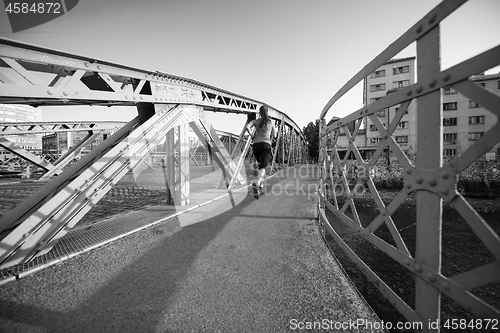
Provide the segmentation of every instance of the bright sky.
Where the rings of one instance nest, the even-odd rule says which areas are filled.
[[[22,32],[12,33],[4,9],[0,14],[0,36],[7,38],[152,71],[159,71],[191,78],[268,104],[288,114],[301,128],[318,118],[323,107],[343,84],[440,2],[436,0],[307,0],[140,0],[81,0],[75,8],[66,14],[45,24]],[[441,34],[442,40],[442,65],[443,69],[500,44],[500,0],[470,0],[443,23]],[[133,108],[101,108],[94,107],[82,114],[80,107],[44,107],[42,111],[43,120],[129,120],[137,114]],[[346,115],[362,107],[362,89],[357,87],[328,112],[327,118]],[[210,114],[211,122],[218,129],[239,134],[245,120],[244,115]],[[397,57],[415,56],[413,45]]]

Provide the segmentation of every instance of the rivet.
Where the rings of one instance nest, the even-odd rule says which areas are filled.
[[[412,169],[410,168],[409,167],[406,171],[406,172],[409,176],[412,172]]]
[[[412,94],[412,90],[411,89],[406,92],[407,96],[411,96]]]
[[[420,84],[416,89],[415,89],[417,94],[420,94],[422,92],[423,88]]]
[[[448,172],[443,172],[441,175],[443,179],[447,179],[449,176]]]
[[[423,27],[421,24],[420,26],[418,26],[416,31],[419,35],[422,31],[423,29]]]
[[[450,285],[448,281],[444,281],[442,284],[443,289],[447,290],[448,292],[450,289]]]
[[[415,179],[418,184],[422,184],[423,180],[424,179],[420,176],[417,176]]]
[[[47,92],[49,95],[53,95],[54,93],[55,92],[51,89],[47,90]]]
[[[430,88],[433,88],[436,84],[436,79],[431,79],[428,84]]]
[[[407,189],[411,189],[412,186],[411,183],[406,183],[405,186]]]
[[[430,272],[427,275],[428,280],[433,283],[436,282],[436,278],[434,274]]]
[[[405,259],[404,261],[407,266],[410,266],[411,264],[411,260],[409,259]]]
[[[387,214],[388,213],[384,210],[382,211],[381,212],[382,216],[386,216]]]
[[[25,233],[24,235],[23,233],[23,238],[29,237],[31,235],[29,233]]]
[[[445,82],[449,81],[450,77],[451,79],[451,74],[447,73],[449,74],[447,74],[443,77],[443,81]]]
[[[99,69],[100,71],[101,67],[100,65],[99,65],[97,65],[97,69]]]
[[[384,137],[384,139],[388,139],[388,134],[385,134]]]
[[[449,194],[449,190],[447,189],[443,189],[442,188],[441,193],[446,196],[447,195]]]
[[[423,270],[421,265],[417,263],[414,265],[414,267],[415,271],[419,273],[421,273]]]
[[[68,91],[64,91],[63,94],[64,96],[68,96],[69,94],[69,92]]]
[[[148,79],[148,75],[146,73],[145,78]]]
[[[438,181],[434,178],[430,178],[428,182],[430,186],[436,186],[437,182]]]
[[[433,14],[429,19],[429,24],[433,24],[434,23],[436,18],[436,14]]]
[[[90,63],[89,62],[85,62],[85,66],[88,67],[90,67]]]

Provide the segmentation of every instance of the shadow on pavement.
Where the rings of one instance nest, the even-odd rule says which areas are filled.
[[[240,204],[231,209],[204,221],[181,228],[171,236],[165,229],[169,227],[162,223],[150,230],[156,234],[168,234],[161,237],[151,249],[121,269],[120,273],[97,289],[89,288],[93,295],[68,313],[63,309],[49,310],[51,303],[58,303],[43,284],[37,287],[45,294],[49,294],[38,306],[17,302],[14,296],[7,300],[4,295],[0,301],[0,332],[7,328],[9,332],[16,332],[11,328],[23,327],[22,332],[38,331],[42,329],[54,332],[154,332],[162,313],[188,273],[192,264],[197,258],[199,254],[217,235],[232,218],[240,213],[245,207],[255,200],[249,193]],[[76,295],[83,299],[86,295]],[[28,292],[37,293],[36,289]],[[97,268],[105,270],[105,266]],[[52,285],[59,285],[52,281]]]

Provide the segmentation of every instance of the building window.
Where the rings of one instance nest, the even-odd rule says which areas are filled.
[[[396,142],[399,143],[408,143],[408,136],[396,136]]]
[[[485,87],[485,82],[481,82],[477,84],[481,86],[484,87]]]
[[[403,80],[399,81],[394,81],[393,84],[393,88],[401,88],[405,87],[409,85],[409,80]]]
[[[372,98],[370,99],[370,103],[372,103],[380,99],[381,97],[377,98]]]
[[[443,141],[447,142],[451,142],[456,143],[457,137],[457,133],[448,133],[443,135]]]
[[[447,87],[443,88],[443,94],[446,95],[457,94],[456,90],[455,90],[451,87]]]
[[[386,110],[384,109],[385,110],[381,110],[376,113],[377,117],[382,118],[380,117],[385,117],[386,115]]]
[[[405,65],[407,66],[397,67],[393,68],[393,75],[401,74],[406,73],[410,72],[409,71],[409,65]]]
[[[374,124],[370,124],[370,131],[377,131],[376,126]]]
[[[379,84],[371,85],[370,87],[370,91],[373,92],[377,91],[381,91],[385,90],[385,83],[381,83]]]
[[[468,139],[469,137],[469,141],[476,141],[480,139],[484,133],[485,132],[469,132]]]
[[[380,143],[381,139],[382,138],[370,138],[370,144],[376,144],[378,145]]]
[[[480,104],[472,100],[469,100],[469,108],[477,108],[481,107]]]
[[[448,157],[452,156],[456,156],[457,154],[457,149],[444,149],[443,154],[444,156],[448,156]]]
[[[408,121],[402,121],[398,123],[397,128],[401,129],[405,129],[408,128]]]
[[[371,74],[370,78],[386,77],[385,76],[385,70],[378,70],[380,71],[376,71]]]
[[[443,110],[446,111],[453,110],[457,110],[457,102],[452,102],[450,103],[443,103]]]
[[[456,126],[457,124],[457,118],[443,118],[443,126]]]
[[[469,124],[484,124],[485,122],[485,116],[473,116],[469,117]]]
[[[400,107],[396,107],[395,110],[396,113],[399,111]],[[407,115],[408,113],[408,108],[406,109],[404,114]]]

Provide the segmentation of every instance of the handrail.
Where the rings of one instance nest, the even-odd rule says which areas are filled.
[[[429,332],[439,332],[439,327],[430,327],[428,323],[441,321],[441,295],[445,294],[463,307],[473,320],[486,319],[500,320],[500,310],[493,304],[475,293],[475,289],[500,280],[500,237],[482,216],[467,201],[457,189],[458,175],[500,143],[500,121],[485,130],[484,135],[453,161],[443,165],[443,145],[441,88],[450,87],[477,103],[496,116],[500,118],[500,96],[475,84],[473,75],[500,65],[500,46],[495,47],[446,70],[440,70],[440,22],[465,2],[445,0],[399,38],[347,82],[329,101],[320,113],[319,144],[320,187],[318,205],[318,218],[323,233],[328,233],[367,277],[407,320],[422,323],[420,331]],[[329,124],[325,120],[326,113],[342,96],[414,41],[417,43],[417,72],[418,82],[402,88]],[[442,202],[448,202],[461,216],[484,247],[492,261],[475,268],[464,267],[468,271],[447,277],[441,272]],[[332,221],[346,225],[356,235],[369,242],[396,262],[415,277],[415,306],[410,305],[363,261],[338,233]],[[402,170],[403,185],[398,194],[387,204],[382,200],[374,180],[373,169],[383,155],[385,147],[395,156]],[[415,161],[410,159],[395,138],[397,127],[413,100],[417,100],[416,111],[416,137],[417,155]],[[400,232],[400,226],[393,215],[409,197],[416,194],[415,255],[410,250]],[[350,176],[347,170],[350,163],[354,163],[366,172],[357,178],[365,183],[378,212],[373,219],[359,214],[357,187],[350,184]],[[372,156],[365,160],[358,146],[357,137],[368,134],[360,129],[366,119],[370,119],[379,137]],[[376,112],[400,104],[399,109],[385,125],[377,116]],[[341,159],[338,146],[341,129],[347,144],[345,156]],[[388,241],[375,234],[382,225],[386,226],[392,240]],[[339,185],[344,193],[338,195],[336,189]],[[330,220],[326,214],[327,210],[335,216]],[[354,155],[354,160],[350,162],[349,155]],[[341,196],[345,203],[340,205]]]

